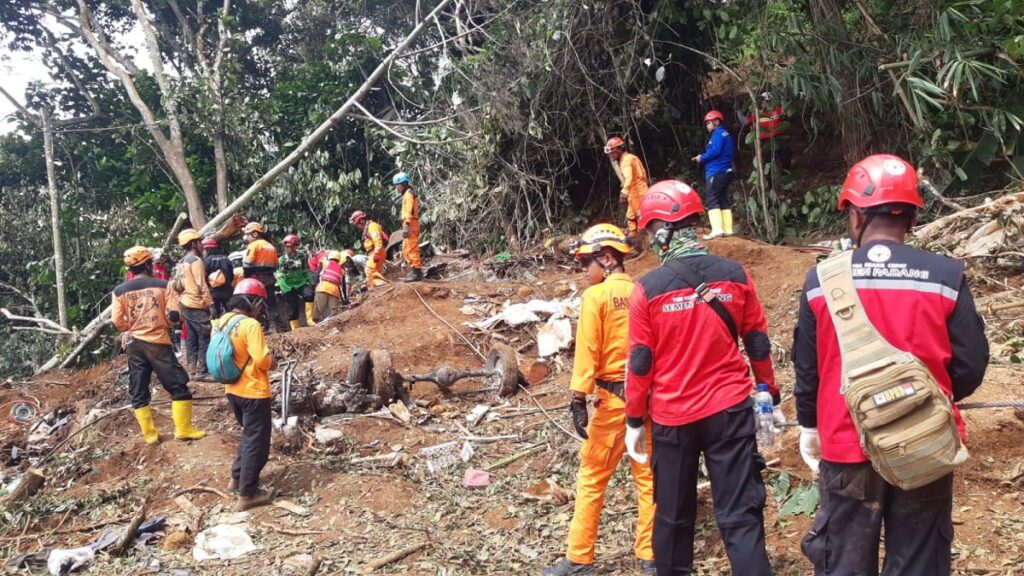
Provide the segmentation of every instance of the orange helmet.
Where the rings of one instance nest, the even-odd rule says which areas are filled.
[[[191,228],[188,228],[181,231],[178,235],[178,242],[180,246],[187,246],[191,242],[197,240],[201,240],[201,235],[195,230]]]
[[[262,234],[265,233],[265,227],[261,223],[255,222],[248,222],[243,229],[243,234],[247,235],[254,233],[258,233]]]
[[[151,260],[152,258],[152,252],[149,248],[141,246],[133,246],[124,252],[123,256],[123,260],[126,265],[132,267],[139,266]]]
[[[293,246],[298,247],[300,244],[300,239],[297,235],[293,234],[288,234],[282,241],[283,245],[289,247]]]
[[[581,259],[585,256],[597,253],[606,247],[611,248],[625,255],[630,253],[631,249],[626,239],[626,234],[618,227],[612,224],[603,223],[592,226],[583,233],[574,251],[575,258]]]
[[[717,120],[720,122],[724,122],[724,115],[720,111],[716,110],[711,110],[705,115],[703,120],[705,123],[713,120]]]
[[[604,147],[604,154],[610,154],[614,150],[625,145],[624,140],[620,137],[616,136],[609,139],[606,143]]]

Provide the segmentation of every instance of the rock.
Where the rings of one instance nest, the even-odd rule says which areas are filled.
[[[531,286],[524,285],[517,288],[517,294],[521,299],[525,300],[529,298],[534,294],[534,290]]]
[[[315,427],[315,438],[318,444],[330,444],[344,437],[344,432],[340,430],[320,426]]]
[[[554,291],[557,297],[565,297],[573,292],[573,288],[567,283],[560,283],[555,287]]]

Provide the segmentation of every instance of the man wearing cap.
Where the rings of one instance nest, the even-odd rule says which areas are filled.
[[[422,280],[422,264],[419,246],[420,238],[420,204],[419,197],[411,186],[410,177],[406,172],[400,172],[393,177],[393,184],[402,198],[401,205],[401,217],[404,235],[402,246],[403,257],[410,268],[410,273],[402,280],[409,282]]]
[[[210,342],[212,297],[208,283],[203,257],[202,238],[194,229],[184,229],[178,236],[179,245],[185,250],[186,254],[176,267],[174,285],[179,294],[180,315],[187,327],[186,350],[186,360],[190,376],[195,380],[207,380],[209,376],[206,365],[206,353]]]
[[[151,409],[150,383],[153,372],[172,398],[172,413],[175,426],[175,438],[181,440],[194,440],[204,437],[206,433],[192,428],[192,395],[188,387],[189,375],[175,357],[170,338],[170,324],[167,314],[168,290],[167,281],[152,277],[152,252],[146,247],[136,246],[125,251],[123,259],[133,277],[119,285],[113,290],[111,319],[114,325],[124,336],[129,372],[129,392],[134,413],[146,443],[152,445],[160,440]]]

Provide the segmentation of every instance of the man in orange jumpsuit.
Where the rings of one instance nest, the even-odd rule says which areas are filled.
[[[640,201],[648,189],[648,182],[647,173],[643,163],[636,155],[626,151],[624,139],[616,136],[608,140],[603,150],[618,167],[621,178],[620,204],[627,204],[626,220],[629,243],[637,252],[642,252],[644,241],[638,241],[637,235],[644,232],[638,229],[639,207]]]
[[[418,281],[422,279],[422,262],[419,248],[420,232],[419,216],[420,212],[420,203],[417,195],[411,186],[409,174],[401,171],[393,177],[393,184],[398,192],[402,195],[401,214],[404,236],[402,247],[403,257],[412,270],[403,280],[407,282]]]
[[[368,289],[381,286],[387,283],[382,273],[386,256],[386,248],[388,237],[379,224],[368,219],[367,215],[362,210],[355,210],[350,218],[350,223],[362,231],[363,246],[369,256],[365,267],[366,283]]]
[[[274,274],[277,270],[279,261],[279,255],[275,246],[266,239],[266,228],[258,222],[248,222],[243,229],[243,238],[247,245],[242,266],[244,278],[254,278],[260,281],[265,287],[267,291],[266,303],[268,308],[268,314],[263,317],[264,327],[274,326],[281,332],[287,331],[282,325],[277,302],[277,282]]]
[[[631,251],[623,231],[612,224],[598,224],[585,232],[575,253],[592,286],[584,292],[576,336],[576,347],[571,385],[572,399],[570,408],[575,429],[584,440],[581,450],[574,515],[570,527],[566,557],[542,571],[543,576],[594,575],[594,547],[608,483],[626,451],[625,437],[626,405],[623,395],[628,344],[629,300],[635,284],[625,272],[623,259]],[[643,575],[655,575],[652,545],[652,532],[655,507],[653,501],[653,476],[649,465],[629,460],[638,492],[639,511],[634,548]],[[595,415],[590,419],[587,412],[586,397],[596,390]]]

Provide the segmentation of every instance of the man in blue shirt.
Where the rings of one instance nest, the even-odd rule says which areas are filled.
[[[711,233],[704,235],[704,239],[712,239],[723,235],[732,236],[733,230],[731,204],[728,192],[728,187],[733,177],[732,161],[735,147],[733,139],[723,126],[724,118],[723,113],[713,109],[704,116],[704,126],[711,135],[704,153],[693,157],[692,161],[705,165],[705,180],[704,201],[711,225]]]

